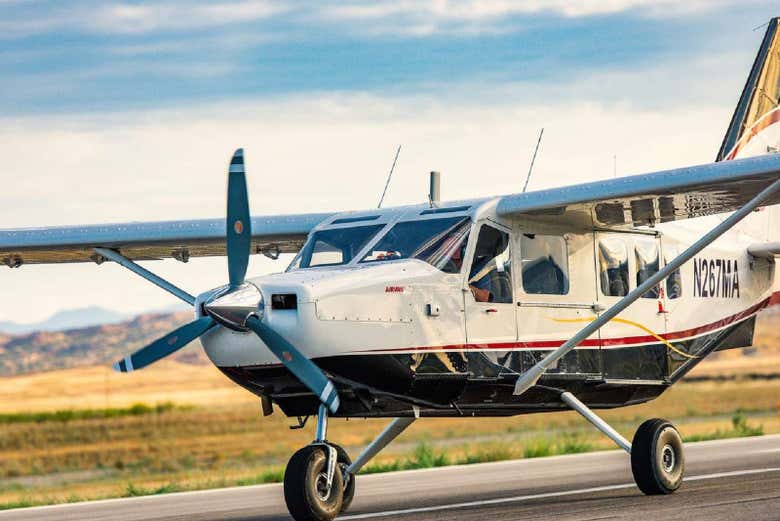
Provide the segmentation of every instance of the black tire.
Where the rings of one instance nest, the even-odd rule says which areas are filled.
[[[631,454],[631,466],[635,482],[641,491],[647,495],[656,495],[671,494],[681,486],[683,480],[685,467],[682,437],[670,421],[660,419],[652,419],[644,422],[635,433],[633,440]]]
[[[343,492],[343,480],[340,467],[337,465],[330,491],[325,491],[324,486],[327,460],[326,449],[323,445],[309,445],[296,452],[289,461],[284,476],[284,490],[285,502],[292,517],[297,521],[331,521],[341,512]]]
[[[352,464],[351,459],[346,451],[340,446],[334,443],[330,443],[337,451],[337,463],[341,470],[343,480],[345,481],[343,489],[343,494],[341,512],[346,512],[354,499],[355,489],[355,476],[350,476],[347,478],[345,470]]]

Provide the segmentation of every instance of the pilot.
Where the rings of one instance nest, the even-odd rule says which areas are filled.
[[[449,273],[459,273],[463,265],[467,243],[461,236],[455,235],[451,235],[445,242],[443,250],[450,249],[457,244],[457,247],[455,247],[449,257],[445,271]],[[477,302],[490,302],[491,294],[488,289],[481,288],[477,285],[484,281],[478,281],[475,283],[469,282],[469,288]]]
[[[494,272],[497,268],[496,259],[500,252],[506,249],[507,245],[505,241],[498,241],[486,244],[481,244],[478,242],[471,269],[469,281],[469,287],[476,302],[480,302],[485,303],[494,301],[493,287],[494,279]]]

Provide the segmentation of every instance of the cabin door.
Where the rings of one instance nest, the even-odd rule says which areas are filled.
[[[486,351],[504,348],[515,343],[517,338],[513,292],[512,240],[510,230],[494,222],[484,222],[477,225],[476,239],[471,247],[471,263],[466,275],[464,286],[464,305],[467,339],[470,350]]]
[[[519,340],[517,349],[506,363],[506,372],[522,373],[530,368],[553,350],[571,338],[597,316],[596,303],[595,273],[593,259],[593,233],[568,234],[559,230],[528,225],[519,226],[516,241],[520,268],[517,283],[516,310]],[[588,378],[599,378],[601,374],[601,357],[598,335],[593,335],[547,370],[547,375],[562,378],[581,376]]]
[[[646,293],[611,321],[600,329],[603,360],[604,378],[612,380],[653,381],[663,380],[668,374],[667,354],[665,301],[664,292],[660,285]],[[596,239],[596,257],[599,274],[599,301],[604,308],[609,308],[659,270],[661,265],[660,240],[653,234],[598,233]]]

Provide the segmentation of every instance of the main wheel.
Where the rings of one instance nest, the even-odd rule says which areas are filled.
[[[682,439],[678,431],[669,421],[661,419],[652,419],[644,422],[638,429],[634,436],[631,451],[631,464],[633,476],[638,487],[645,495],[653,495],[670,494],[679,488],[682,483],[684,474],[684,460]]]
[[[329,443],[337,450],[337,466],[341,469],[342,477],[344,482],[341,512],[346,512],[351,504],[355,493],[355,476],[347,476],[346,470],[352,463],[351,459],[346,451],[340,446],[334,443]]]
[[[322,445],[309,445],[296,452],[289,461],[284,476],[284,490],[285,502],[292,517],[297,521],[331,521],[339,514],[342,508],[343,488],[343,481],[341,468],[337,463],[331,487],[327,488],[327,462],[326,447]]]

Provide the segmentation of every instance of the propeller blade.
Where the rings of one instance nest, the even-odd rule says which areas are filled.
[[[251,247],[251,226],[244,166],[243,149],[237,149],[234,154],[229,167],[227,205],[226,240],[230,285],[232,289],[244,283]]]
[[[143,368],[180,349],[199,337],[211,328],[217,324],[210,316],[204,316],[177,329],[114,364],[114,369],[118,372],[129,372]]]
[[[246,326],[256,333],[283,364],[334,413],[338,410],[340,400],[333,382],[324,374],[322,370],[278,333],[266,325],[256,316],[252,315],[246,321]]]

